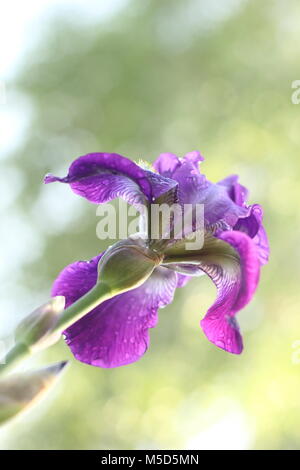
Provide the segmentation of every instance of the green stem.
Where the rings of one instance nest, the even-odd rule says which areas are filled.
[[[91,290],[68,308],[64,310],[57,323],[52,331],[53,333],[58,332],[62,332],[71,325],[77,321],[92,310],[103,302],[113,297],[116,293],[112,292],[110,288],[104,283],[99,283]]]
[[[67,328],[103,302],[111,298],[119,293],[113,292],[105,283],[99,283],[91,290],[68,308],[64,310],[55,326],[50,334],[61,333]],[[0,366],[0,375],[6,372],[14,365],[27,357],[31,354],[31,350],[30,346],[23,343],[17,343],[6,355],[2,361],[3,362]]]
[[[5,356],[2,360],[2,364],[0,364],[0,375],[3,373],[7,372],[12,366],[19,362],[30,353],[28,346],[22,343],[18,343],[13,346],[13,347]]]

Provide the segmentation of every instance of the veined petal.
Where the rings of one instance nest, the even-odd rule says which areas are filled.
[[[251,299],[256,289],[258,283],[260,267],[257,248],[253,240],[243,232],[235,231],[224,231],[216,237],[206,234],[203,247],[198,252],[184,251],[184,244],[179,244],[170,248],[165,254],[164,264],[171,269],[179,270],[180,274],[197,275],[197,269],[207,274],[217,286],[217,299],[207,313],[201,323],[204,332],[210,341],[219,347],[232,353],[239,354],[243,348],[241,335],[235,317],[236,313],[244,307]],[[190,265],[190,271],[186,268]],[[179,280],[184,283],[185,279]]]
[[[153,165],[158,173],[169,178],[172,178],[175,171],[182,165],[183,159],[178,158],[175,154],[169,153],[161,153],[155,161]],[[194,165],[197,170],[197,164],[204,160],[199,151],[193,151],[188,153],[184,157],[184,161],[188,162]]]
[[[181,288],[182,287],[183,287],[188,283],[191,278],[191,276],[185,275],[178,272],[177,275],[178,280],[177,281],[177,287]]]
[[[264,225],[261,225],[258,232],[257,233],[253,239],[253,241],[257,247],[258,253],[259,261],[261,265],[267,264],[269,260],[270,248],[268,238],[265,230],[263,226]]]
[[[263,217],[263,211],[261,205],[255,204],[249,207],[249,214],[247,217],[239,219],[233,229],[247,233],[250,236],[257,247],[259,260],[261,265],[268,263],[270,249],[267,235],[262,223]]]
[[[103,252],[89,261],[77,261],[65,267],[60,273],[53,284],[51,293],[52,297],[59,295],[58,292],[65,292],[65,308],[68,307],[94,287],[97,281],[98,275],[98,264],[105,252]]]
[[[187,154],[181,159],[172,154],[161,154],[154,164],[155,168],[165,176],[167,176],[178,182],[178,195],[179,203],[184,204],[204,204],[204,217],[206,226],[211,226],[220,223],[227,225],[232,228],[240,217],[245,217],[247,214],[247,209],[235,203],[229,194],[227,184],[216,184],[212,183],[206,179],[205,175],[201,174],[199,168],[199,162],[203,161],[203,158],[199,152],[195,151]]]
[[[193,265],[193,269],[189,270],[186,264],[186,266],[179,264],[178,265],[174,265],[172,269],[174,269],[177,273],[178,280],[177,283],[177,287],[185,287],[188,282],[194,277],[198,277],[204,275],[205,273],[201,271],[196,271],[194,266]]]
[[[157,322],[157,311],[172,301],[177,284],[177,273],[162,267],[155,269],[152,275],[142,286],[106,301],[70,327],[65,331],[66,341],[76,358],[85,363],[106,368],[121,366],[137,361],[147,350],[149,343],[149,329],[155,326]],[[97,265],[101,255],[88,262],[79,262],[69,266],[63,271],[53,285],[52,295],[64,295],[68,306],[74,302],[94,286],[97,279]]]
[[[165,178],[159,175],[152,177],[152,173],[143,169],[132,161],[120,155],[112,153],[92,153],[80,157],[71,164],[67,177],[61,178],[57,177],[50,174],[45,176],[45,183],[50,183],[56,181],[69,184],[74,192],[94,203],[102,203],[107,202],[117,197],[121,197],[129,203],[138,207],[145,204],[161,194],[176,183]]]
[[[215,224],[222,221],[232,227],[240,217],[246,214],[246,210],[233,202],[228,195],[225,187],[209,182],[204,175],[200,174],[199,170],[195,168],[195,165],[189,161],[185,161],[180,168],[175,171],[173,178],[177,180],[179,185],[179,199],[185,204],[204,204],[204,216],[205,224],[208,226]]]
[[[174,172],[181,164],[180,159],[175,155],[171,153],[162,153],[158,157],[153,164],[153,166],[158,173],[171,179]]]
[[[261,206],[257,204],[253,205],[249,207],[249,212],[247,216],[238,220],[234,228],[234,230],[241,231],[245,232],[250,238],[254,238],[257,233],[258,233],[262,220],[263,214]]]
[[[238,219],[233,229],[247,233],[253,240],[257,247],[260,264],[263,265],[268,262],[270,249],[267,235],[262,223],[263,219],[263,211],[261,206],[257,204],[247,207],[246,202],[248,195],[248,189],[238,182],[238,175],[232,175],[217,183],[220,185],[225,186],[231,199],[240,206],[246,207],[248,211],[248,214]]]
[[[165,194],[170,192],[170,191],[175,189],[178,185],[178,183],[172,179],[169,178],[148,170],[144,170],[147,177],[151,185],[152,189],[152,201],[154,201]]]
[[[204,161],[204,157],[201,155],[199,151],[192,151],[185,154],[184,159],[187,161],[196,165],[198,165],[198,163]]]
[[[200,264],[200,268],[212,279],[216,286],[218,293],[216,301],[208,311],[201,323],[204,332],[210,341],[219,347],[231,353],[238,354],[242,352],[243,346],[242,338],[235,317],[236,313],[244,307],[251,299],[256,289],[259,279],[259,264],[256,246],[251,239],[245,233],[234,231],[228,231],[220,234],[218,238],[232,248],[230,251],[226,246],[223,255],[221,250],[217,256],[204,256]]]
[[[237,204],[241,206],[245,205],[248,195],[248,190],[245,186],[241,185],[238,181],[239,178],[238,175],[231,175],[217,183],[220,185],[225,186],[228,192],[229,197]]]

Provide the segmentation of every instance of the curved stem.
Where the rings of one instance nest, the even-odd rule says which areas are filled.
[[[98,283],[95,287],[73,304],[64,310],[58,320],[54,327],[51,331],[50,335],[55,335],[55,333],[61,333],[70,326],[103,302],[113,297],[116,293],[111,290],[105,283]],[[23,343],[16,343],[14,346],[6,355],[2,360],[2,364],[0,364],[0,375],[6,372],[14,365],[27,357],[32,353],[30,345],[27,345]]]
[[[103,283],[99,283],[92,289],[86,294],[77,301],[70,306],[64,310],[55,326],[52,331],[52,333],[58,332],[62,332],[71,325],[77,321],[96,307],[106,300],[110,299],[115,295],[107,285]]]

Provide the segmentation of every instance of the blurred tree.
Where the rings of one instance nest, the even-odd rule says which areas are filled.
[[[40,41],[25,59],[23,69],[15,81],[16,90],[27,95],[33,105],[33,115],[24,141],[16,153],[4,161],[2,175],[13,165],[21,174],[24,184],[10,210],[23,215],[25,222],[37,236],[25,246],[31,256],[19,262],[9,281],[30,298],[30,309],[47,298],[52,280],[65,265],[78,259],[88,259],[104,249],[105,244],[96,238],[96,208],[72,194],[68,187],[42,186],[42,178],[47,171],[64,175],[70,162],[77,156],[94,151],[115,151],[137,160],[141,158],[153,161],[158,153],[168,151],[180,154],[199,148],[207,159],[202,170],[214,181],[236,172],[251,190],[251,201],[263,204],[272,245],[272,262],[262,273],[262,284],[254,302],[241,315],[246,349],[241,357],[233,357],[213,347],[207,342],[197,324],[214,298],[214,288],[206,278],[194,280],[183,290],[177,292],[175,302],[160,313],[160,324],[152,333],[152,348],[139,363],[115,370],[101,370],[75,363],[64,379],[68,384],[53,401],[30,415],[21,427],[13,423],[7,431],[1,431],[4,448],[177,448],[205,446],[211,431],[216,447],[299,448],[299,373],[291,359],[293,341],[300,336],[298,309],[299,250],[287,258],[287,247],[297,247],[297,230],[300,220],[294,206],[299,196],[299,108],[291,103],[291,82],[298,77],[298,58],[295,46],[300,34],[293,23],[300,11],[299,2],[265,1],[155,0],[144,2],[133,0],[113,19],[83,24],[79,16],[66,17],[59,13],[47,23]],[[47,358],[53,360],[71,355],[62,343],[53,349]],[[26,243],[22,233],[13,233],[17,245]]]

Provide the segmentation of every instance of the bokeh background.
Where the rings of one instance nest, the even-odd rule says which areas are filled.
[[[64,175],[71,161],[78,156],[92,151],[114,151],[134,159],[154,160],[159,153],[169,151],[180,155],[198,148],[206,158],[202,168],[210,180],[216,181],[232,173],[240,174],[242,182],[250,188],[250,202],[263,204],[272,253],[270,263],[263,269],[261,283],[254,300],[239,316],[245,342],[245,352],[238,358],[217,349],[205,339],[198,322],[215,298],[215,289],[208,278],[195,279],[177,293],[173,304],[160,311],[160,323],[151,333],[151,348],[137,364],[110,370],[93,368],[74,361],[64,341],[29,361],[27,368],[68,358],[73,362],[55,391],[35,408],[0,430],[0,449],[154,449],[300,449],[300,387],[299,236],[300,106],[292,103],[292,81],[300,79],[299,60],[300,33],[299,26],[300,3],[296,0],[164,0],[32,1],[22,3],[12,0],[1,7],[1,38],[0,167],[0,336],[8,342],[12,331],[19,319],[49,298],[51,285],[58,272],[67,264],[79,259],[90,259],[107,245],[96,238],[96,207],[76,196],[64,185],[42,185],[43,175],[48,172]]]

